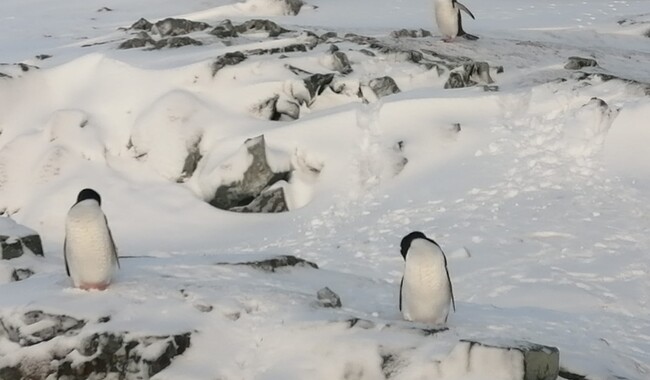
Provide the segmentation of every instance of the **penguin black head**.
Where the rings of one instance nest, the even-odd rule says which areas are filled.
[[[94,190],[89,188],[85,188],[79,192],[77,199],[77,203],[78,203],[85,200],[92,199],[97,201],[100,206],[101,204],[101,198],[99,194]]]
[[[438,245],[436,242],[429,238],[423,233],[419,231],[414,231],[405,236],[402,240],[400,244],[401,250],[401,254],[406,261],[407,252],[410,248],[412,242],[417,239],[423,239],[427,240],[436,245]]]

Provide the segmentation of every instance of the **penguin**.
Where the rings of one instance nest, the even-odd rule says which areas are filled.
[[[405,261],[404,275],[400,284],[400,290],[399,307],[405,320],[430,324],[439,325],[446,323],[451,303],[455,312],[455,303],[452,286],[447,266],[446,258],[440,246],[433,240],[428,238],[420,230],[408,234],[401,241],[401,253]]]
[[[71,207],[67,215],[65,226],[64,255],[66,270],[75,287],[86,290],[92,289],[103,290],[109,285],[116,268],[119,268],[119,261],[115,244],[106,217],[101,208],[101,197],[97,192],[87,187],[79,192],[76,203]]]
[[[478,40],[477,36],[465,32],[462,27],[461,13],[459,12],[462,10],[475,20],[474,16],[468,8],[456,0],[434,0],[434,5],[436,21],[439,30],[443,37],[443,41],[448,42],[452,42],[456,36],[463,37],[469,40]]]

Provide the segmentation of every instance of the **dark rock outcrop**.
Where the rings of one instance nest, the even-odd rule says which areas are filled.
[[[244,206],[231,208],[230,211],[246,213],[273,213],[289,211],[283,188],[274,188],[276,189],[265,190],[248,204]]]
[[[190,37],[184,36],[178,37],[173,37],[166,39],[161,40],[156,43],[154,48],[159,49],[164,47],[173,48],[177,48],[185,46],[199,46],[203,45],[203,43]]]
[[[217,265],[240,265],[247,266],[267,272],[275,272],[280,269],[291,267],[307,267],[315,269],[318,269],[318,265],[312,262],[290,255],[283,255],[267,259],[255,261],[235,263],[217,263]]]
[[[597,61],[593,59],[589,58],[585,58],[573,56],[574,57],[569,57],[568,61],[565,65],[564,68],[568,70],[578,70],[587,67],[597,67],[598,65]]]
[[[290,31],[269,20],[259,19],[254,19],[246,21],[242,24],[235,26],[234,29],[237,33],[260,32],[267,32],[270,37],[276,37],[284,33],[290,32]]]
[[[11,280],[14,282],[25,280],[35,274],[33,270],[26,268],[17,268],[15,269],[14,269],[11,276]]]
[[[212,64],[212,75],[214,76],[222,69],[227,66],[230,66],[238,64],[242,62],[247,58],[245,54],[241,52],[231,52],[223,55],[217,58]]]
[[[304,80],[304,84],[308,91],[312,100],[318,95],[320,95],[332,82],[334,78],[334,74],[316,74],[312,75]]]
[[[268,163],[266,155],[266,147],[264,136],[263,135],[246,140],[244,145],[248,153],[251,157],[251,162],[249,166],[243,174],[241,180],[220,185],[216,190],[215,194],[209,203],[214,206],[221,209],[245,212],[262,207],[264,209],[275,209],[286,211],[286,205],[280,208],[277,198],[279,193],[273,193],[271,198],[258,199],[256,204],[251,205],[264,191],[277,182],[281,180],[288,180],[289,172],[281,172],[277,173],[272,170]],[[250,208],[243,207],[250,205]]]
[[[474,86],[480,83],[487,85],[494,83],[494,82],[490,75],[490,67],[488,63],[484,62],[470,62],[472,63],[467,63],[452,71],[447,81],[444,86],[445,89],[451,89],[469,87]]]
[[[166,18],[166,19],[156,22],[151,29],[152,32],[164,36],[179,36],[199,31],[203,31],[211,26],[206,23],[193,21],[184,19]]]
[[[40,236],[34,231],[24,226],[18,224],[11,219],[6,217],[0,217],[0,259],[8,260],[22,256],[26,248],[36,255],[43,256],[43,250]]]
[[[139,36],[125,41],[121,43],[118,47],[118,49],[124,49],[124,50],[128,49],[148,47],[156,47],[156,41],[145,33],[143,31],[144,35],[143,36]]]
[[[130,29],[137,30],[150,31],[152,28],[154,24],[143,18],[141,18],[133,24],[130,28]]]
[[[233,38],[239,36],[234,26],[230,20],[227,19],[222,21],[211,30],[209,34],[213,35],[219,38]]]

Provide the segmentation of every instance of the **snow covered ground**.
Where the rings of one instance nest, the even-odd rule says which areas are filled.
[[[464,338],[513,338],[559,347],[561,367],[592,379],[650,379],[650,100],[650,1],[548,1],[529,0],[465,1],[478,20],[464,20],[464,28],[481,39],[442,43],[433,23],[432,4],[426,0],[311,0],[294,16],[285,15],[275,0],[214,1],[128,0],[45,1],[3,0],[0,5],[0,73],[10,77],[0,78],[0,212],[42,234],[45,258],[22,257],[0,265],[33,268],[37,274],[27,280],[0,285],[0,318],[35,309],[92,320],[111,315],[110,321],[91,328],[146,334],[193,332],[191,348],[154,379],[451,379],[458,375],[439,363]],[[413,230],[423,230],[446,250],[458,308],[445,331],[428,337],[403,320],[396,306],[403,262],[398,250],[401,237]],[[105,293],[74,290],[65,274],[62,252],[65,214],[83,187],[98,189],[123,262],[114,284]],[[219,210],[206,203],[222,179],[236,172],[239,149],[245,140],[263,134],[278,166],[309,167],[287,185],[292,211],[279,214],[242,214]],[[225,17],[238,24],[253,18],[268,18],[293,31],[273,38],[258,32],[223,41],[203,31],[190,34],[204,45],[154,50],[116,48],[135,33],[126,29],[141,17],[153,22],[168,17],[183,17],[217,26]],[[490,73],[499,91],[485,91],[483,86],[444,90],[450,71],[443,63],[437,69],[410,61],[398,52],[384,54],[344,37],[347,32],[372,37],[399,50],[422,52],[425,62],[452,61],[461,57],[503,67],[503,73]],[[281,101],[305,95],[301,74],[290,71],[287,65],[312,73],[337,73],[329,47],[334,44],[350,58],[352,73],[335,75],[341,94],[328,89],[300,110],[299,119],[266,120],[258,106],[277,94]],[[308,51],[252,56],[213,75],[212,63],[225,53],[310,42],[304,31],[339,34]],[[272,273],[216,263],[248,261],[277,255],[294,255],[317,263],[321,269],[297,268]],[[402,92],[365,103],[356,94],[367,90],[370,79],[392,76]],[[323,309],[315,306],[316,292],[326,285],[341,296],[343,309]],[[195,143],[203,157],[191,178],[179,182],[186,150]],[[571,55],[595,59],[600,66],[576,71],[563,68]],[[0,344],[0,364],[22,360],[15,344]],[[392,30],[431,29],[434,37],[391,37]],[[366,323],[349,328],[353,317]]]

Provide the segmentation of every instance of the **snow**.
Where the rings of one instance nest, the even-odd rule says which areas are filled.
[[[82,2],[0,1],[1,72],[13,78],[0,78],[0,211],[42,235],[46,257],[23,257],[0,264],[0,318],[16,318],[22,311],[39,310],[93,320],[110,315],[111,321],[86,328],[163,335],[192,331],[192,346],[154,379],[384,379],[457,378],[467,358],[443,362],[463,338],[510,338],[559,347],[561,367],[593,379],[650,377],[650,162],[648,158],[650,99],[644,92],[650,82],[649,3],[642,0],[541,2],[533,0],[463,1],[477,19],[464,18],[464,29],[481,39],[443,44],[435,27],[430,0],[311,0],[293,17],[273,0],[207,0],[188,2],[165,0],[87,0]],[[266,121],[255,109],[269,98],[309,97],[302,78],[286,68],[288,64],[316,74],[334,70],[328,42],[304,53],[253,56],[212,76],[211,63],[226,52],[283,46],[308,40],[301,32],[270,38],[262,33],[241,35],[232,45],[220,42],[203,31],[191,34],[206,45],[148,51],[115,49],[131,35],[125,30],[142,16],[153,22],[168,17],[185,17],[215,25],[226,16],[238,23],[254,18],[269,18],[290,30],[361,34],[410,49],[464,57],[504,67],[504,74],[490,73],[500,91],[487,93],[482,87],[443,90],[448,74],[406,62],[400,53],[365,55],[349,40],[335,43],[351,62],[354,72],[334,80],[341,93],[329,90],[301,107],[299,120]],[[419,329],[427,326],[403,321],[397,307],[399,283],[404,269],[398,242],[412,230],[421,230],[436,240],[446,252],[458,310],[449,316],[449,330],[425,337]],[[97,189],[122,259],[112,286],[104,292],[76,290],[66,276],[63,260],[64,219],[80,188]],[[269,153],[267,157],[274,170],[295,170],[285,187],[291,212],[276,214],[237,214],[216,209],[205,202],[222,180],[233,180],[246,165],[245,140],[264,134]],[[317,263],[321,269],[298,268],[271,273],[216,263],[249,261],[288,253]],[[562,68],[571,55],[596,59],[600,67],[583,69],[585,73],[615,75],[626,80],[579,79],[580,74]],[[394,78],[402,92],[378,99],[369,94],[368,81],[388,75]],[[342,298],[341,310],[315,307],[316,291],[328,286]],[[197,144],[203,158],[193,176],[180,183],[186,152]],[[403,28],[432,30],[434,37],[390,39],[390,32]],[[0,339],[0,366],[21,359],[14,346]],[[37,274],[21,282],[9,282],[12,268],[31,268]],[[24,71],[15,62],[41,67]],[[367,104],[355,96],[361,90],[371,103]],[[495,363],[489,367],[495,374],[504,369]],[[352,317],[363,321],[350,328]]]

